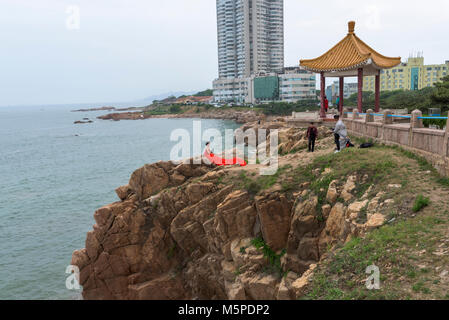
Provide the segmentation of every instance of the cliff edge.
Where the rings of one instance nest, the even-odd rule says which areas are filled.
[[[84,299],[250,299],[261,300],[302,298],[312,287],[314,274],[321,262],[327,259],[335,247],[363,237],[372,230],[392,221],[391,213],[394,208],[398,210],[394,219],[412,214],[413,194],[403,194],[404,186],[398,183],[407,168],[402,166],[403,160],[397,150],[382,147],[369,150],[351,149],[336,155],[332,152],[333,137],[329,137],[325,128],[320,128],[316,154],[306,153],[307,143],[304,130],[281,126],[279,135],[281,156],[279,171],[274,176],[258,176],[260,166],[221,168],[204,164],[197,165],[162,162],[146,165],[133,173],[128,185],[118,188],[116,192],[120,200],[97,210],[94,215],[96,223],[87,235],[85,248],[73,253],[72,264],[79,266]]]

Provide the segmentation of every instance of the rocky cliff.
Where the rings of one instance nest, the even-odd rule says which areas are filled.
[[[315,169],[303,167],[315,157],[305,151],[306,142],[304,130],[280,127],[280,147],[284,155],[280,161],[281,166],[276,176],[258,176],[258,165],[245,168],[220,168],[204,164],[199,165],[162,162],[146,165],[133,173],[128,185],[118,188],[116,192],[120,200],[97,210],[94,215],[96,223],[87,235],[85,248],[73,252],[72,263],[80,268],[80,281],[85,299],[296,299],[302,295],[317,264],[332,246],[383,224],[386,218],[376,210],[382,203],[381,196],[369,200],[370,191],[358,196],[360,181],[369,179],[367,174],[346,175],[335,180],[330,168]],[[318,155],[328,154],[332,149],[332,137],[327,138],[323,127],[318,144]],[[358,218],[361,211],[367,215],[363,221]]]

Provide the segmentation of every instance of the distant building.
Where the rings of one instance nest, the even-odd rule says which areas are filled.
[[[284,0],[216,0],[217,8],[217,25],[219,78],[213,81],[214,101],[220,103],[253,103],[254,99],[253,91],[253,79],[257,76],[282,73],[284,65]]]
[[[284,66],[284,0],[216,0],[217,16],[219,78],[246,78],[253,74],[276,72],[281,72]]]
[[[274,73],[237,79],[219,79],[213,82],[214,90],[214,101],[225,103],[236,103],[255,104],[273,101],[292,102],[296,102],[302,100],[316,99],[316,77],[314,73],[302,69],[298,67],[287,67],[280,74]]]
[[[253,77],[244,78],[218,79],[213,82],[213,97],[215,102],[220,103],[230,103],[245,104],[249,104],[253,103],[254,99],[253,88]]]
[[[271,101],[279,101],[279,77],[275,74],[272,75],[255,77],[253,82],[254,88],[254,102],[259,103]]]
[[[404,90],[419,90],[427,87],[431,87],[442,78],[449,75],[449,61],[446,61],[445,64],[433,65],[424,65],[424,57],[420,56],[409,58],[407,62],[400,65],[394,68],[381,71],[380,86],[381,91]],[[363,85],[363,90],[368,91],[374,91],[375,87],[374,77],[365,77]]]
[[[316,75],[313,73],[302,69],[298,67],[289,67],[284,69],[284,73],[279,75],[280,96],[280,100],[286,102],[296,102],[300,100],[305,100],[316,99]]]
[[[339,81],[334,81],[331,85],[326,88],[326,92],[325,93],[330,103],[335,104],[336,100],[340,93],[339,92]],[[358,92],[358,84],[356,83],[344,83],[343,94],[343,98],[346,99],[348,98],[353,94]]]

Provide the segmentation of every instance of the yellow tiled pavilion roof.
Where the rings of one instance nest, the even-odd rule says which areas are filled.
[[[306,69],[316,72],[327,72],[351,70],[362,66],[371,63],[378,67],[380,69],[386,69],[394,67],[401,63],[401,57],[394,58],[383,56],[370,47],[354,34],[355,22],[352,21],[348,23],[349,27],[349,31],[347,36],[327,52],[318,58],[305,60],[300,60],[300,65]]]

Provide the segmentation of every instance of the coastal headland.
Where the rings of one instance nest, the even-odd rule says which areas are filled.
[[[247,123],[265,119],[266,117],[262,112],[251,110],[249,108],[241,110],[237,109],[227,108],[222,109],[213,107],[208,109],[199,107],[190,107],[186,106],[181,108],[170,111],[170,109],[158,110],[146,110],[131,112],[123,112],[109,113],[98,117],[97,119],[118,121],[123,120],[140,120],[152,118],[192,118],[213,119],[232,120],[238,123]]]
[[[272,176],[259,175],[264,163],[240,167],[218,167],[205,163],[198,164],[161,162],[146,165],[133,173],[127,185],[117,188],[118,201],[97,210],[94,215],[96,223],[87,235],[85,248],[73,252],[71,265],[79,266],[84,299],[219,299],[258,300],[321,299],[444,298],[449,288],[448,264],[449,236],[449,206],[445,200],[449,195],[449,183],[422,159],[398,148],[379,145],[369,149],[348,149],[338,154],[333,154],[333,136],[328,128],[320,126],[316,153],[308,153],[305,129],[289,127],[285,121],[257,121],[246,123],[243,129],[279,129],[279,170]],[[367,267],[379,267],[382,281],[379,291],[366,288]]]

